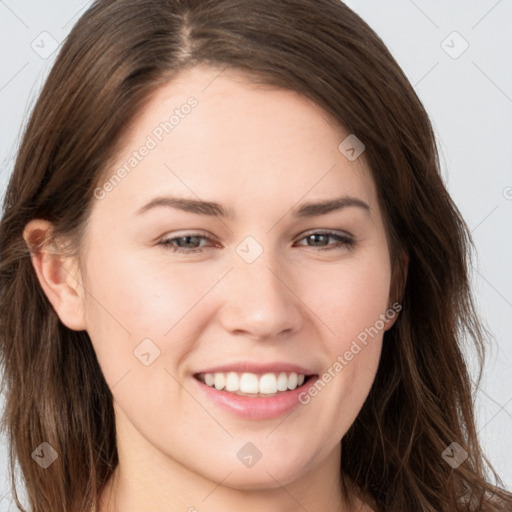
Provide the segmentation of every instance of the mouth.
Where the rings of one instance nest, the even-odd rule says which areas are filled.
[[[283,361],[265,362],[245,361],[240,361],[203,369],[193,375],[193,379],[197,384],[199,392],[203,394],[207,403],[213,407],[238,419],[255,421],[276,419],[301,406],[301,395],[308,393],[309,387],[314,386],[319,376],[311,369]]]
[[[228,372],[218,372],[198,373],[194,375],[195,379],[209,387],[219,391],[243,397],[256,398],[269,398],[292,392],[306,386],[311,379],[317,376],[316,374],[309,374],[294,372],[269,372],[263,373],[241,372],[230,371]]]

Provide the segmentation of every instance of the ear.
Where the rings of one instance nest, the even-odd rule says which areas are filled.
[[[389,319],[386,323],[386,330],[390,329],[394,324],[399,316],[399,312],[402,308],[401,304],[405,289],[407,279],[409,258],[407,254],[403,251],[399,254],[398,259],[393,268],[390,291],[388,311],[393,310],[395,313],[391,316],[390,314]],[[396,303],[401,308],[394,306]]]
[[[41,287],[63,324],[69,328],[77,331],[86,329],[84,298],[84,292],[77,264],[74,258],[65,254],[64,250],[59,250],[52,239],[53,225],[49,222],[38,218],[29,222],[24,229],[23,236],[31,253],[31,260]]]

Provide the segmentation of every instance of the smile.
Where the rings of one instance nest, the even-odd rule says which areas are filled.
[[[268,373],[263,374],[231,372],[216,372],[214,373],[201,373],[196,375],[196,378],[208,386],[220,391],[221,390],[241,396],[266,397],[273,396],[282,392],[292,391],[303,385],[307,379],[307,375],[290,372]]]
[[[271,420],[290,413],[295,408],[302,407],[299,397],[302,393],[307,393],[310,386],[313,386],[318,379],[318,375],[309,369],[303,368],[292,364],[280,363],[258,364],[247,362],[243,362],[235,364],[228,364],[222,367],[209,368],[193,374],[193,379],[208,402],[215,408],[219,408],[230,415],[246,420]]]

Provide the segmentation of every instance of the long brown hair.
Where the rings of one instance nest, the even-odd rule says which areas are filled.
[[[27,222],[38,217],[53,222],[53,237],[71,241],[70,247],[78,252],[96,189],[105,174],[129,125],[159,84],[168,82],[184,68],[200,64],[240,70],[259,82],[297,91],[317,104],[366,145],[365,157],[377,186],[393,256],[396,294],[402,304],[401,316],[385,335],[379,371],[362,410],[342,441],[341,469],[360,490],[372,498],[378,511],[460,511],[503,510],[512,500],[479,447],[473,409],[474,388],[462,353],[470,342],[483,362],[485,332],[477,320],[468,282],[468,260],[472,246],[469,231],[441,180],[436,142],[428,115],[403,72],[375,32],[339,0],[97,0],[77,23],[62,48],[36,104],[24,134],[4,202],[0,233],[0,350],[6,406],[2,426],[9,436],[12,486],[18,508],[24,510],[16,494],[15,463],[19,463],[32,512],[96,511],[99,497],[118,463],[112,398],[86,331],[72,331],[63,325],[39,285],[22,232]],[[32,453],[44,441],[58,453],[58,459],[46,470],[35,462]],[[441,454],[455,441],[469,456],[457,469],[448,464]],[[399,272],[404,256],[409,260],[407,278]]]

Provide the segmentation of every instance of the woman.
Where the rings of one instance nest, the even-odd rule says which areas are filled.
[[[410,84],[377,35],[354,13],[337,0],[220,0],[212,3],[198,0],[97,1],[78,22],[63,47],[37,103],[23,139],[6,196],[0,232],[1,348],[6,398],[4,426],[12,440],[12,462],[20,463],[32,511],[266,510],[399,511],[510,510],[512,496],[486,480],[486,460],[478,443],[472,407],[472,386],[460,344],[469,337],[483,356],[483,337],[470,294],[467,266],[470,235],[441,179],[434,135],[427,115]]]

